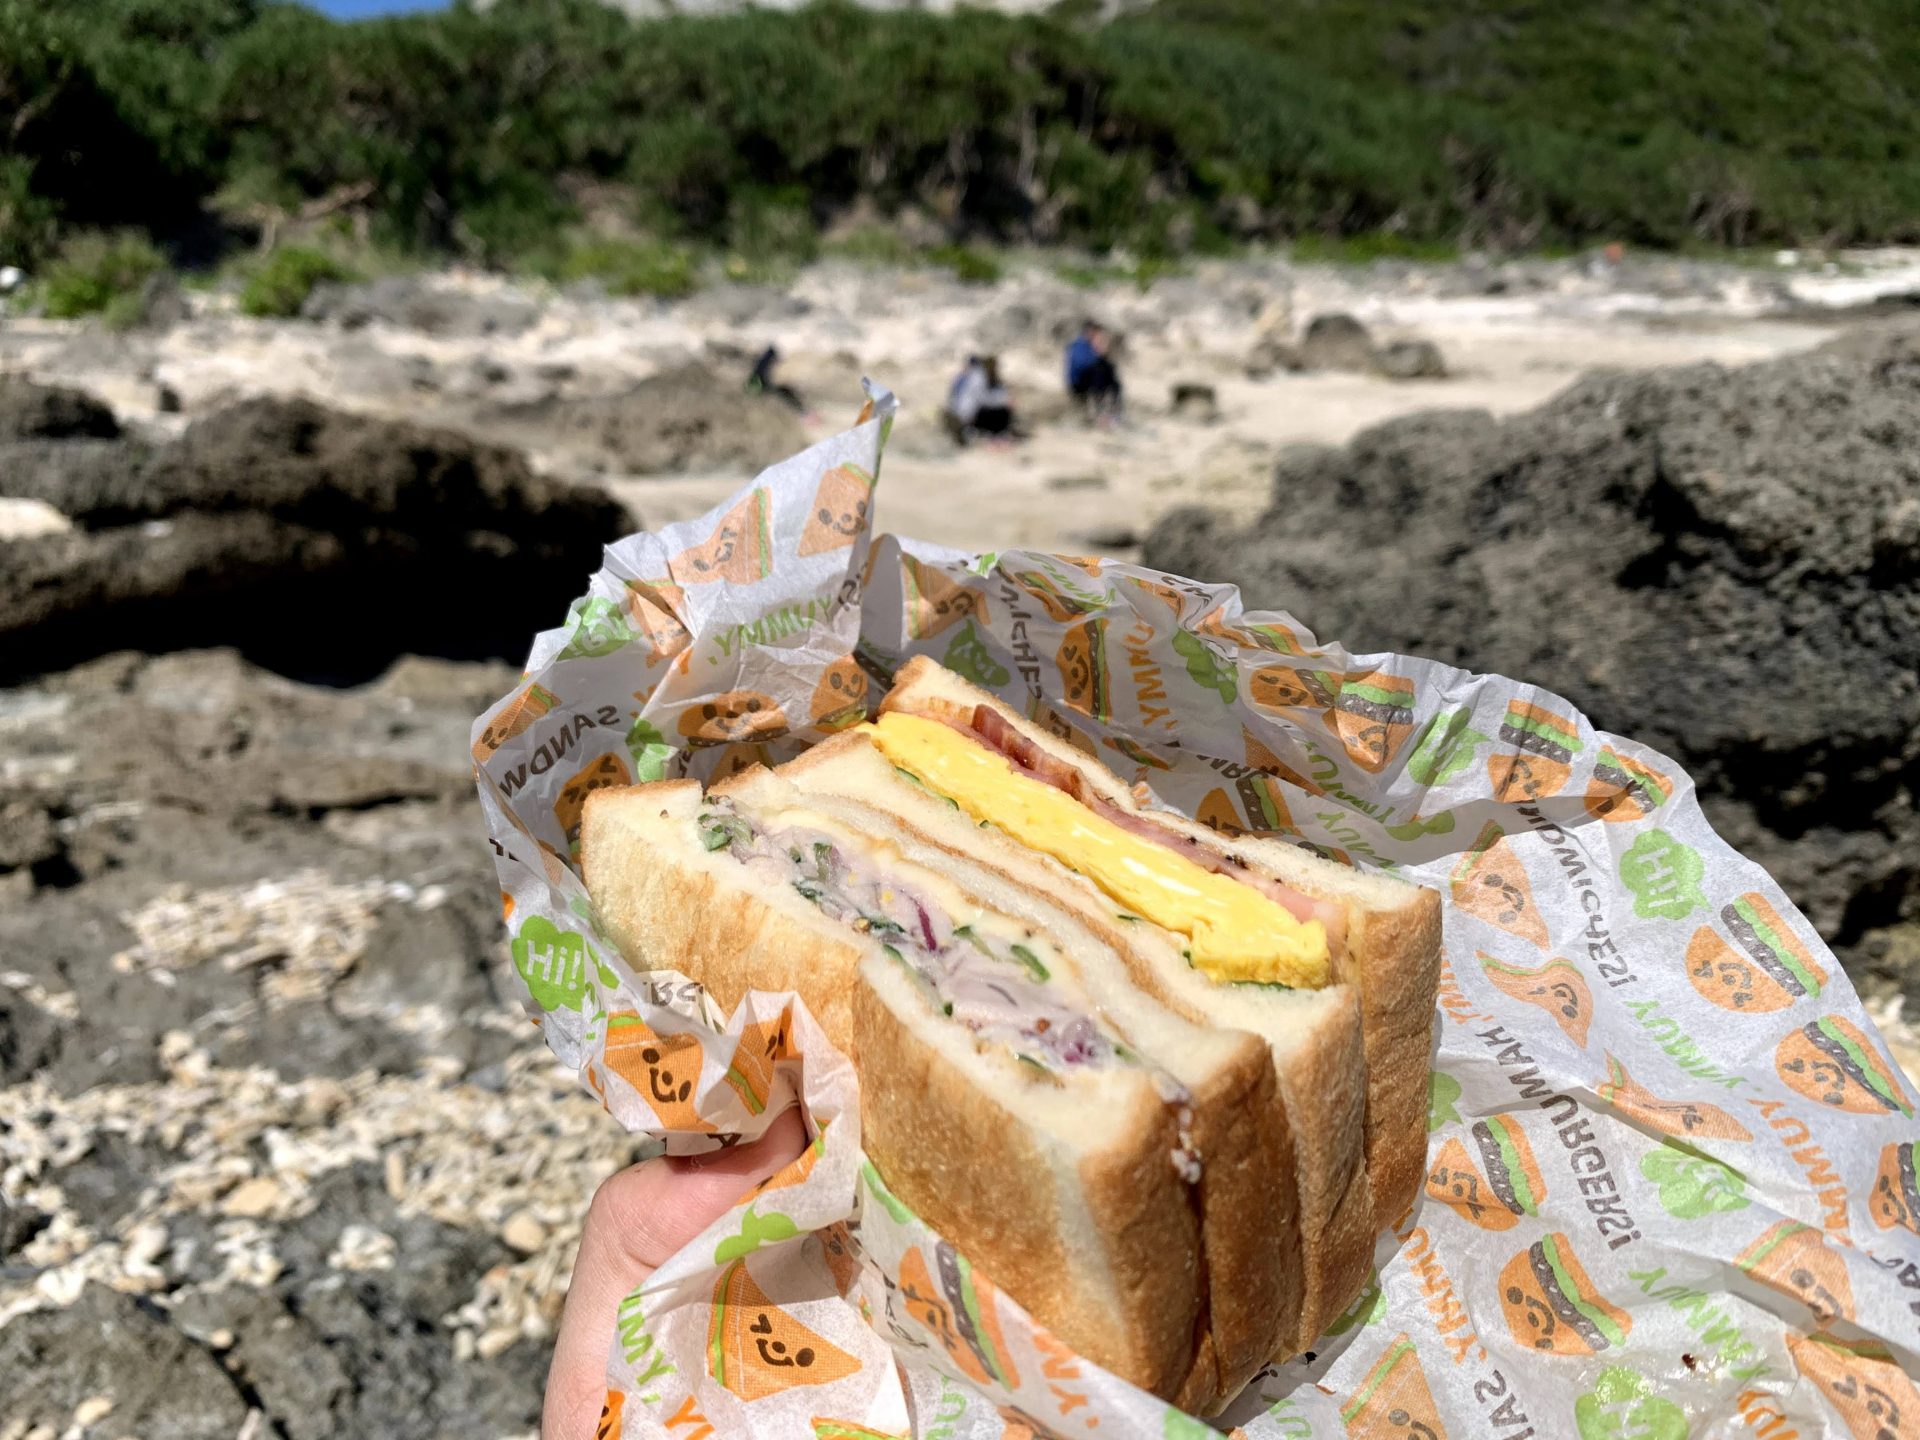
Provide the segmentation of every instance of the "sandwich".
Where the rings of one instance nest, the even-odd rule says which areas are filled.
[[[1249,1033],[1193,1023],[1136,984],[1124,926],[1109,914],[1098,921],[1010,879],[1012,839],[969,822],[964,846],[951,846],[861,796],[876,772],[906,784],[858,726],[776,770],[754,767],[709,788],[679,780],[597,791],[585,802],[583,874],[604,929],[638,968],[680,970],[732,1008],[751,990],[795,992],[861,1076],[861,1144],[891,1193],[1077,1353],[1186,1409],[1214,1412],[1242,1387],[1297,1326],[1302,1295],[1291,1143],[1265,1045]]]
[[[1323,1305],[1307,1319],[1324,1323],[1342,1310],[1365,1279],[1376,1222],[1389,1225],[1409,1209],[1425,1175],[1425,1110],[1439,957],[1440,909],[1437,893],[1390,877],[1366,874],[1271,838],[1223,835],[1174,812],[1145,808],[1106,766],[1051,736],[990,695],[922,658],[904,665],[882,704],[874,738],[894,764],[978,821],[1007,828],[1015,811],[1041,816],[1020,835],[1026,875],[1082,909],[1127,915],[1163,942],[1132,947],[1143,985],[1200,1021],[1254,1029],[1270,1042],[1283,1100],[1290,1106],[1303,1188],[1302,1225],[1311,1271],[1317,1234],[1326,1244]],[[1159,892],[1137,894],[1123,873],[1128,862],[1170,878]],[[1364,1038],[1364,1059],[1341,1037],[1342,1013],[1357,1002]],[[1192,911],[1176,894],[1182,885],[1209,889],[1207,907]],[[1348,1131],[1364,1135],[1363,1154],[1348,1143]],[[1354,1234],[1363,1235],[1361,1257],[1351,1255]],[[1123,863],[1099,864],[1094,851]]]

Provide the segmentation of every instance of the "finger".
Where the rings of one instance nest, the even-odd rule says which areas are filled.
[[[593,1197],[584,1226],[548,1378],[542,1424],[542,1440],[586,1440],[592,1436],[605,1396],[606,1361],[620,1302],[658,1267],[734,1204],[746,1191],[800,1155],[808,1140],[797,1106],[777,1117],[760,1140],[697,1157],[657,1157],[619,1172],[601,1185]]]

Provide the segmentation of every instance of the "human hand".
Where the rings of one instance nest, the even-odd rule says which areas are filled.
[[[657,1157],[621,1171],[603,1183],[593,1197],[584,1226],[546,1387],[541,1430],[542,1440],[592,1440],[606,1394],[606,1365],[620,1302],[666,1260],[732,1206],[742,1194],[800,1155],[808,1141],[798,1107],[780,1114],[759,1141],[695,1157]]]

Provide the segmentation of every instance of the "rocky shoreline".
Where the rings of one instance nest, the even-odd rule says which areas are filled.
[[[1920,350],[1833,309],[1888,303],[1837,278],[1640,261],[1602,275],[1579,261],[1336,272],[1228,265],[1140,287],[1024,274],[997,286],[821,267],[784,290],[735,286],[670,305],[536,294],[459,277],[322,294],[307,321],[246,322],[195,296],[178,324],[122,336],[48,323],[1,332],[0,521],[0,1374],[33,1377],[0,1398],[0,1438],[529,1435],[585,1199],[638,1149],[553,1062],[520,1011],[469,771],[470,719],[511,684],[532,633],[557,622],[608,538],[704,508],[752,470],[845,423],[866,371],[910,400],[889,454],[882,524],[946,543],[1102,548],[1244,587],[1355,648],[1394,646],[1538,680],[1688,764],[1722,833],[1780,875],[1890,1020],[1919,988],[1920,497],[1914,471]],[[953,451],[934,420],[954,356],[989,346],[1005,355],[1036,432],[1017,452]],[[1056,398],[1058,343],[1091,310],[1127,330],[1135,421],[1119,434],[1084,430]],[[755,346],[777,335],[817,416],[742,396],[738,380]],[[1692,368],[1569,381],[1596,360]]]

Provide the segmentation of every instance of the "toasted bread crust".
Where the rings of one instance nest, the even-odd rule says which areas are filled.
[[[1191,1279],[1197,1246],[1194,1221],[1168,1158],[1177,1142],[1171,1117],[1144,1086],[1134,1088],[1126,1150],[1086,1157],[1075,1175],[1088,1212],[1097,1218],[1111,1276],[1111,1291],[1089,1283],[1083,1263],[1064,1239],[1055,1160],[1022,1123],[912,1029],[866,982],[852,987],[856,1064],[862,1080],[862,1146],[895,1193],[998,1283],[1013,1286],[1024,1307],[1076,1352],[1159,1395],[1177,1394],[1193,1367],[1198,1293]]]
[[[1396,903],[1372,903],[1345,888],[1355,871],[1279,840],[1261,837],[1226,837],[1186,817],[1140,807],[1130,791],[1107,767],[1038,727],[996,698],[922,656],[901,667],[879,713],[898,710],[970,726],[974,707],[985,703],[1056,759],[1075,767],[1100,797],[1128,811],[1151,818],[1222,853],[1239,856],[1313,898],[1344,904],[1348,917],[1347,945],[1335,977],[1356,986],[1361,998],[1367,1076],[1366,1145],[1373,1214],[1380,1223],[1394,1223],[1411,1209],[1426,1169],[1425,1107],[1440,959],[1441,907],[1437,891],[1402,883]]]
[[[726,885],[713,874],[667,861],[643,867],[620,863],[619,812],[622,806],[638,806],[642,814],[664,810],[670,816],[696,810],[701,794],[697,781],[679,780],[597,791],[588,796],[582,827],[582,871],[604,929],[637,968],[677,970],[702,984],[722,1007],[731,1012],[750,989],[796,992],[837,1049],[852,1054],[851,982],[862,951],[827,920],[776,908],[747,890]]]

